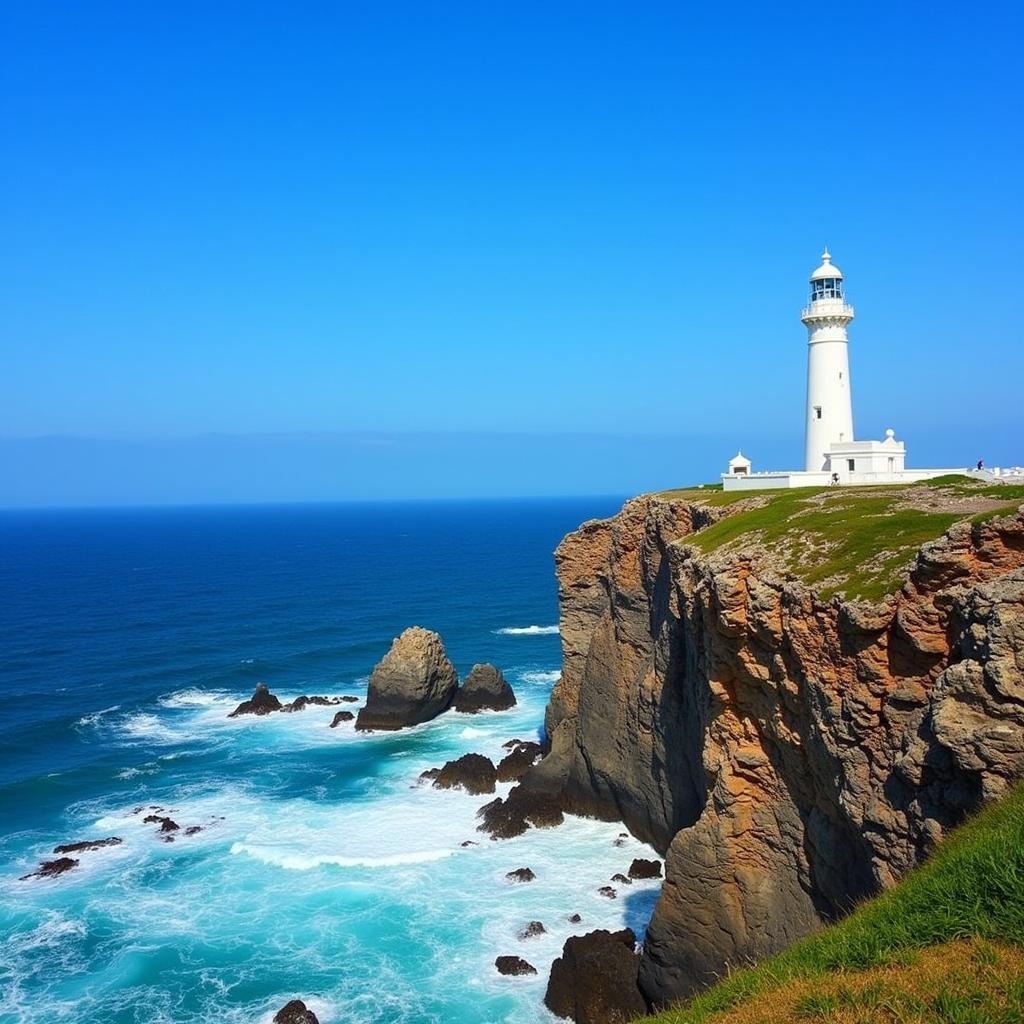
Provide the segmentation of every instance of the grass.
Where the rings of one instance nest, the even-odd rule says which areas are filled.
[[[1018,787],[1001,801],[986,808],[940,843],[929,860],[893,889],[862,906],[850,916],[755,967],[736,972],[684,1006],[648,1019],[659,1024],[743,1024],[748,1021],[797,1019],[851,1021],[931,1021],[972,1024],[1024,1021],[1024,838],[1024,787]],[[923,951],[968,940],[977,982],[958,986],[937,983],[918,997],[908,979],[920,967]],[[857,992],[868,988],[867,981],[879,981],[879,976],[857,980],[858,973],[888,971],[892,976],[873,990],[879,1004],[902,993],[908,1000],[900,1015],[843,1015],[841,987],[856,982]],[[785,996],[791,997],[788,1014],[760,1017],[750,1011]],[[984,974],[1002,969],[1005,976],[998,985]],[[950,957],[940,957],[941,978],[950,970]]]
[[[906,578],[913,557],[921,545],[937,538],[956,522],[967,519],[978,523],[1013,510],[1024,496],[1024,487],[975,484],[967,478],[949,478],[948,483],[891,487],[804,488],[755,492],[719,492],[709,494],[700,488],[663,492],[662,497],[698,501],[708,506],[723,508],[748,503],[685,540],[705,554],[724,548],[759,547],[769,552],[783,570],[819,590],[825,600],[840,592],[850,599],[877,600],[898,589]],[[973,515],[970,511],[937,509],[933,506],[939,498],[954,506],[972,497],[1001,500],[998,506]],[[914,507],[914,497],[920,498],[920,507]]]

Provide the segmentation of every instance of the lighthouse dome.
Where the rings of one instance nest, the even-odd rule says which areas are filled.
[[[831,255],[826,247],[822,255],[822,264],[811,274],[810,279],[811,282],[827,279],[842,279],[843,275],[841,271],[838,267],[831,263]]]

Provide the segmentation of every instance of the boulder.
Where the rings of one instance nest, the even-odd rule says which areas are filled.
[[[565,943],[561,956],[553,962],[544,1001],[546,1006],[557,1016],[574,1020],[578,1024],[619,1024],[645,1015],[648,1009],[638,987],[639,956],[635,951],[635,934],[628,928],[615,933],[599,930],[580,936],[570,937]]]
[[[330,728],[335,728],[343,722],[351,721],[356,717],[351,711],[341,711],[336,712],[330,724]]]
[[[616,873],[611,877],[610,881],[621,884],[628,885],[632,884],[632,880],[621,873]]]
[[[269,691],[265,683],[259,682],[256,686],[252,697],[238,705],[234,711],[227,716],[234,717],[250,714],[261,716],[281,710],[283,706],[278,698]]]
[[[520,957],[516,956],[504,955],[496,958],[495,965],[500,974],[508,976],[518,976],[536,974],[537,972],[536,968]]]
[[[477,795],[495,792],[496,770],[494,764],[487,757],[474,753],[469,753],[453,761],[447,762],[433,781],[433,787],[443,789],[462,788],[471,794]]]
[[[598,889],[599,894],[609,899],[613,900],[617,898],[617,893],[616,889],[610,886],[603,886]]]
[[[519,781],[543,753],[541,746],[537,742],[528,741],[516,745],[500,762],[497,768],[497,781]]]
[[[422,781],[434,780],[438,778],[441,772],[441,768],[430,768],[420,773],[419,780]]]
[[[39,868],[34,872],[21,876],[21,880],[26,880],[35,877],[51,877],[62,874],[78,866],[79,860],[68,857],[61,857],[55,860],[41,862]]]
[[[78,841],[66,844],[56,846],[53,851],[56,854],[65,854],[83,852],[121,844],[123,839],[117,837],[111,837],[99,840],[94,840]]]
[[[516,869],[507,873],[505,877],[510,881],[518,883],[530,882],[536,879],[536,875],[529,867]]]
[[[318,1019],[314,1013],[306,1007],[303,1001],[294,998],[278,1011],[273,1018],[273,1024],[319,1024]]]
[[[512,789],[505,800],[498,798],[483,807],[477,812],[482,821],[477,830],[491,834],[494,839],[515,837],[525,832],[532,825],[536,827],[552,827],[562,824],[564,818],[559,799],[551,792],[534,788],[527,788],[520,784]]]
[[[357,730],[395,730],[431,720],[450,706],[458,685],[457,674],[446,654],[442,640],[437,633],[412,626],[395,639],[389,651],[374,669],[369,681],[366,704],[360,709],[355,726]]]
[[[566,919],[571,923],[576,924],[581,923],[582,919],[580,913],[574,913]]]
[[[630,866],[628,873],[631,879],[648,879],[661,877],[662,871],[661,862],[657,860],[651,860],[640,858],[635,858]]]
[[[453,710],[464,713],[475,713],[485,710],[503,711],[516,705],[516,699],[514,693],[499,669],[489,664],[476,664],[472,669],[455,695],[453,702]]]
[[[544,934],[548,931],[542,922],[538,921],[530,921],[526,927],[519,932],[519,939],[524,940]]]

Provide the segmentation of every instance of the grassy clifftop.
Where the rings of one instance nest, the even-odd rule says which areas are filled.
[[[726,516],[686,540],[705,554],[724,549],[759,549],[783,571],[818,589],[825,598],[840,593],[851,599],[877,600],[902,585],[918,547],[941,536],[951,525],[964,520],[976,522],[1014,511],[1024,499],[1024,486],[980,484],[966,477],[946,477],[925,483],[899,486],[849,487],[737,492],[700,488],[662,492],[664,499],[681,498],[728,511]]]
[[[649,1018],[652,1024],[763,1024],[778,1021],[831,1021],[840,1024],[1005,1024],[1024,1020],[1024,788],[1019,787],[997,804],[990,806],[942,841],[929,861],[888,892],[866,904],[843,920],[754,968],[739,971],[679,1009]]]

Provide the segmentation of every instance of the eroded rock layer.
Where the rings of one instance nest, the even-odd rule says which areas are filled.
[[[921,550],[904,588],[879,603],[823,601],[811,589],[774,568],[770,554],[756,548],[700,554],[685,537],[725,513],[690,501],[647,497],[633,500],[614,519],[586,524],[563,541],[557,552],[564,664],[547,712],[548,755],[524,778],[523,789],[558,794],[566,810],[622,821],[667,855],[665,885],[646,938],[639,974],[642,991],[653,1005],[688,995],[739,963],[771,954],[893,882],[923,857],[936,840],[985,799],[1001,794],[1024,770],[1024,514],[959,525]]]

